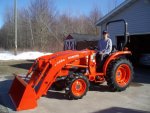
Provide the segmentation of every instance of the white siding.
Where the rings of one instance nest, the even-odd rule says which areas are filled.
[[[119,19],[125,19],[127,21],[128,25],[128,32],[131,34],[139,33],[143,33],[150,32],[150,0],[137,0],[136,2],[127,8],[126,8],[117,14],[112,17],[109,21]],[[110,24],[109,30],[111,39],[112,39],[114,45],[116,43],[115,38],[116,40],[115,36],[125,33],[123,31],[124,26],[122,25],[124,24],[118,23],[113,23],[115,24]],[[102,29],[105,29],[105,24],[107,23],[105,23],[101,25]]]

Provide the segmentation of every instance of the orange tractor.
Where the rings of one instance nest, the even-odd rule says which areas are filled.
[[[12,101],[16,108],[16,110],[25,110],[35,108],[37,105],[37,100],[42,96],[47,94],[47,92],[52,85],[56,83],[59,84],[59,81],[63,81],[65,85],[63,86],[65,90],[66,94],[71,99],[79,99],[83,97],[87,92],[89,88],[89,82],[101,83],[102,82],[107,81],[108,86],[114,91],[122,91],[126,89],[129,85],[130,84],[133,77],[133,68],[129,60],[128,59],[131,55],[131,51],[128,50],[126,46],[127,42],[127,24],[122,18],[121,20],[117,20],[108,22],[106,26],[106,30],[107,26],[111,23],[118,22],[123,22],[125,26],[124,25],[125,30],[124,39],[125,39],[121,50],[115,51],[108,55],[106,59],[103,64],[103,67],[100,72],[98,70],[97,72],[96,57],[96,50],[84,49],[86,50],[78,51],[74,51],[70,50],[59,52],[57,52],[53,54],[44,56],[37,58],[33,65],[32,66],[29,70],[25,78],[23,78],[20,76],[16,75],[14,80],[9,91],[9,97],[10,95]]]

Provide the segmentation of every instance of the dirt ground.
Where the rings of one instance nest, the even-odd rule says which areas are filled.
[[[83,97],[83,99],[75,100],[68,100],[65,95],[63,91],[59,91],[49,90],[46,96],[41,97],[38,101],[38,105],[37,108],[31,110],[21,111],[18,113],[38,113],[36,112],[43,113],[74,113],[150,113],[150,68],[148,67],[140,67],[133,69],[135,70],[134,79],[132,83],[128,89],[122,92],[110,92],[110,91],[106,85],[106,83],[103,84],[98,86],[91,86],[86,96]],[[12,73],[22,74],[25,75],[32,64],[34,62],[29,60],[30,61],[0,61],[0,113],[14,113],[16,112],[12,103],[8,95],[9,88],[11,84],[13,77]]]

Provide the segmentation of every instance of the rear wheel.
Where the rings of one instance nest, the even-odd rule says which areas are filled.
[[[124,58],[120,58],[120,59],[113,61],[112,61],[108,67],[107,71],[106,80],[109,87],[114,91],[122,91],[124,90],[128,87],[131,82],[133,78],[133,69],[132,64],[128,60]]]
[[[67,96],[68,94],[69,99],[79,99],[83,97],[85,95],[86,95],[87,92],[89,88],[89,82],[86,76],[85,76],[81,74],[76,74],[73,76],[68,78],[67,83],[66,91],[65,89]]]

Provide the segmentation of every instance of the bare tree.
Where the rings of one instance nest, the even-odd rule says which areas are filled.
[[[3,33],[3,36],[1,36],[5,38],[3,38],[4,48],[7,49],[14,48],[14,15],[11,13],[12,9],[12,8],[8,9],[7,9],[5,13],[4,20],[5,18],[5,22],[4,25],[2,29]]]
[[[49,51],[53,52],[62,50],[63,48],[63,43],[64,39],[67,35],[71,33],[90,34],[98,34],[98,28],[94,25],[97,21],[102,15],[101,16],[101,11],[99,9],[96,5],[92,8],[90,13],[87,16],[83,15],[78,15],[77,17],[73,16],[68,12],[66,14],[66,12],[60,15],[57,11],[55,7],[54,1],[50,0],[32,0],[30,6],[26,9],[19,9],[18,12],[18,49],[25,50],[25,49],[29,49],[43,51]],[[1,47],[6,49],[10,49],[14,48],[14,22],[13,20],[14,16],[11,12],[11,10],[6,10],[5,15],[5,23],[1,30],[0,31],[0,40]]]
[[[102,14],[100,10],[97,5],[93,5],[93,7],[90,13],[88,18],[89,24],[91,27],[92,32],[96,35],[98,34],[98,29],[96,25],[96,23],[102,16]]]
[[[55,11],[54,5],[52,0],[36,0],[32,2],[31,3],[30,9],[31,15],[31,20],[34,27],[32,28],[34,29],[33,32],[35,39],[35,44],[38,48],[38,45],[40,49],[44,50],[46,48],[46,44],[47,45],[53,44],[52,43],[54,39],[56,40],[56,38],[54,38],[53,40],[53,36],[50,36],[50,34],[54,35],[55,34],[51,34],[54,32],[48,33],[51,31],[47,28],[51,28],[52,29],[54,25],[55,21],[56,12]]]
[[[31,16],[28,9],[26,11],[28,15],[29,28],[30,28],[31,35],[31,39],[32,41],[31,40],[32,49],[33,51],[34,45],[34,41],[33,32],[31,20]]]

